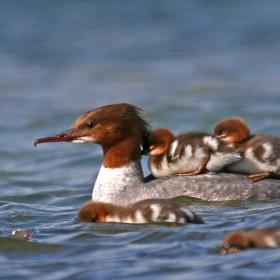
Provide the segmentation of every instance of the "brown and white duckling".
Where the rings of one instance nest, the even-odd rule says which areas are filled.
[[[172,202],[167,200],[150,199],[141,201],[130,206],[118,206],[113,204],[90,201],[81,208],[79,212],[79,220],[86,222],[96,222],[100,223],[105,222],[110,222],[131,223],[136,224],[160,222],[166,222],[182,224],[191,223],[203,223],[202,218],[184,206]]]
[[[149,151],[150,159],[149,163],[152,174],[156,177],[161,177],[173,175],[189,176],[201,174],[206,171],[219,172],[226,166],[240,160],[241,156],[239,152],[219,152],[219,142],[215,137],[203,132],[191,132],[180,135],[176,137],[171,131],[165,128],[160,128],[151,132],[149,139]]]
[[[267,135],[252,135],[245,121],[238,118],[232,118],[230,119],[226,119],[220,122],[215,126],[214,131],[215,135],[218,139],[226,144],[228,148],[243,152],[243,159],[227,167],[227,170],[247,174],[251,174],[247,177],[254,182],[267,178],[280,176],[280,139],[276,137]]]
[[[239,231],[233,232],[229,234],[224,238],[223,243],[221,250],[221,254],[234,253],[238,252],[245,249],[252,248],[274,248],[280,246],[280,230],[270,229],[255,229],[257,230],[243,231]]]

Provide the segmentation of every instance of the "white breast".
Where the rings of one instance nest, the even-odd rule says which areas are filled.
[[[113,197],[121,192],[125,192],[127,187],[132,185],[141,183],[143,178],[143,173],[140,162],[132,162],[128,164],[117,168],[106,168],[102,165],[95,183],[92,194],[92,200],[104,202],[109,202],[113,201]]]

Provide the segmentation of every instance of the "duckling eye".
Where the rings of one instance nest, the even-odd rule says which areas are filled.
[[[95,122],[94,121],[90,121],[85,125],[89,128],[93,128],[95,126]]]

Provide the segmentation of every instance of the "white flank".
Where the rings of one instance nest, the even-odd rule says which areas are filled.
[[[176,222],[176,218],[177,218],[175,214],[176,213],[170,212],[167,219],[166,218],[165,222],[169,222],[174,223]]]
[[[273,153],[273,148],[271,144],[272,143],[267,142],[263,144],[262,145],[263,149],[264,147],[264,152],[263,157],[264,159],[268,159]]]
[[[196,149],[195,154],[194,156],[199,159],[201,159],[205,157],[206,155],[206,154],[203,148],[200,147]]]
[[[131,216],[127,216],[126,218],[121,219],[121,222],[124,223],[135,223],[135,222],[132,218]]]
[[[182,224],[186,223],[186,219],[182,217],[180,219],[179,217],[178,223]]]
[[[244,158],[237,162],[237,163],[230,165],[225,170],[232,171],[247,174],[253,174],[259,172],[268,171],[272,171],[274,170],[270,170],[271,166],[268,164],[261,162],[255,157],[254,152],[252,147],[250,147],[245,151]],[[275,169],[275,167],[272,167],[273,168]]]
[[[162,209],[161,205],[157,204],[154,204],[150,205],[150,207],[152,211],[152,221],[159,221],[160,214]]]
[[[193,150],[191,145],[187,145],[185,149],[185,156],[188,158],[192,157],[193,153],[192,155],[193,151],[191,150]]]
[[[215,150],[218,148],[218,144],[219,144],[217,139],[214,137],[210,136],[206,136],[204,137],[203,138],[203,143],[209,146]]]
[[[179,157],[179,155],[175,156],[176,149],[178,145],[178,140],[176,140],[172,142],[170,150],[170,155],[172,159],[175,159]]]
[[[267,236],[264,238],[267,246],[270,247],[278,247],[278,245],[276,241],[273,237],[269,236]]]
[[[249,147],[245,152],[244,156],[249,159],[255,161],[257,161],[257,159],[254,154],[253,149],[252,147]]]
[[[151,164],[150,167],[151,171],[154,176],[158,178],[161,177],[172,175],[172,171],[168,163],[166,155],[165,155],[162,160],[160,166],[158,167],[155,165]]]
[[[105,222],[118,222],[116,223],[122,222],[120,218],[117,216],[108,216],[105,218]]]
[[[252,147],[249,147],[245,153],[245,159],[247,159],[257,167],[256,170],[251,170],[254,171],[249,173],[258,172],[277,172],[278,166],[278,164],[273,164],[272,162],[268,161],[265,162],[261,161],[255,156],[254,151]],[[270,152],[265,150],[264,156],[270,154],[268,153]],[[264,145],[263,147],[265,147]]]
[[[138,209],[137,211],[136,209],[135,216],[135,223],[146,223],[147,221],[144,217],[141,211]]]

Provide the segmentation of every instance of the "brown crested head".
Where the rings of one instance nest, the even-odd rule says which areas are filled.
[[[152,156],[156,155],[160,155],[166,152],[169,148],[171,144],[175,139],[175,137],[173,133],[169,130],[165,128],[158,128],[150,133],[149,140],[149,154]]]
[[[93,202],[91,201],[84,205],[80,210],[78,216],[79,221],[88,222],[104,222],[107,215],[107,213],[105,205],[103,203]]]
[[[54,136],[37,139],[34,144],[50,142],[70,142],[79,143],[90,142],[99,144],[103,147],[104,157],[103,164],[105,167],[116,168],[141,158],[141,152],[140,145],[144,146],[145,144],[148,133],[147,124],[140,114],[140,109],[132,105],[124,103],[104,106],[87,112],[82,115],[74,122],[69,130]]]
[[[214,129],[214,133],[216,137],[225,142],[232,143],[238,143],[244,141],[250,137],[250,131],[245,121],[239,118],[229,118],[231,119],[226,119],[216,124],[215,128]]]
[[[140,109],[134,106],[129,104],[124,103],[122,104],[115,104],[101,107],[90,111],[86,113],[81,116],[73,123],[72,128],[73,129],[80,132],[83,136],[89,137],[89,141],[99,144],[105,147],[114,145],[117,142],[121,141],[125,139],[133,136],[133,138],[138,140],[138,145],[142,144],[142,139],[147,130],[147,124],[140,115]]]
[[[41,138],[35,141],[35,145],[39,143],[50,142],[70,141],[76,143],[91,142],[99,144],[105,147],[113,145],[122,140],[133,136],[134,140],[137,139],[139,146],[143,141],[144,136],[147,132],[147,124],[140,115],[140,109],[130,104],[123,103],[121,104],[116,104],[104,106],[87,112],[78,117],[72,125],[70,129],[62,133],[52,137]]]
[[[234,253],[246,248],[251,247],[252,244],[251,243],[250,239],[245,233],[239,232],[233,232],[229,234],[224,238],[223,243],[221,250],[222,255],[223,254],[230,253]]]

